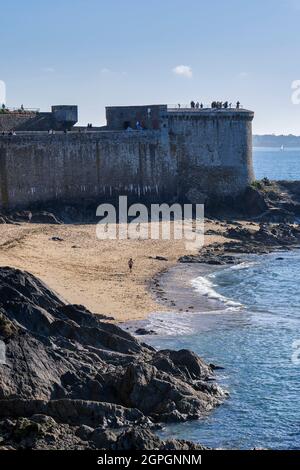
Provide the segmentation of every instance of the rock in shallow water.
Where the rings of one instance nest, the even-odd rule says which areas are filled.
[[[7,267],[0,269],[0,339],[6,343],[6,365],[0,365],[0,424],[1,446],[19,448],[96,448],[102,445],[110,449],[139,448],[193,448],[194,444],[175,442],[167,444],[157,438],[152,432],[153,422],[181,421],[200,417],[220,403],[225,394],[217,385],[210,383],[214,370],[191,351],[157,351],[141,342],[114,324],[106,323],[80,305],[67,305],[53,292],[31,274]],[[90,434],[82,432],[90,427]],[[46,417],[37,421],[37,415]]]

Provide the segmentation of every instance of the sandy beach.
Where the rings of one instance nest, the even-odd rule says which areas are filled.
[[[10,266],[28,271],[38,277],[68,302],[84,305],[93,312],[113,316],[116,321],[123,321],[144,319],[150,312],[168,310],[167,306],[159,303],[149,288],[150,280],[160,272],[174,266],[180,256],[189,254],[183,240],[98,240],[96,236],[95,225],[48,225],[24,223],[18,225],[1,224],[0,266]],[[223,233],[225,228],[221,222],[207,221],[205,225],[205,245],[224,241]],[[130,275],[128,268],[128,260],[131,256],[134,260],[134,269]],[[167,258],[167,261],[152,259],[157,256]]]

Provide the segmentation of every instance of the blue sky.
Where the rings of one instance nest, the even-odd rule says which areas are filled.
[[[291,83],[300,78],[300,0],[172,0],[26,0],[0,1],[1,26],[0,31],[0,80],[5,81],[7,89],[7,105],[14,106],[38,107],[47,111],[52,104],[78,104],[80,123],[105,123],[104,106],[111,105],[188,102],[192,99],[210,103],[213,99],[235,101],[239,99],[244,106],[255,111],[254,131],[258,133],[300,133],[300,106],[291,103]]]

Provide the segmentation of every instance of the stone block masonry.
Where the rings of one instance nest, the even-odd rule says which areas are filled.
[[[140,199],[164,194],[167,198],[174,189],[176,172],[175,164],[168,152],[168,148],[160,132],[150,131],[134,131],[130,133],[125,132],[105,132],[82,134],[76,133],[47,135],[27,135],[5,136],[0,138],[0,207],[26,207],[32,204],[53,201],[70,202],[79,202],[83,199],[109,199],[118,194],[128,194]]]
[[[189,194],[191,198],[194,192],[196,199],[202,198],[203,202],[212,197],[230,195],[234,196],[242,192],[254,178],[252,155],[252,121],[254,114],[247,110],[224,110],[180,111],[173,110],[168,113],[168,127],[170,138],[170,155],[177,163],[177,172],[180,183],[179,192],[182,198]]]
[[[76,203],[87,200],[101,202],[112,199],[121,194],[127,195],[135,201],[173,202],[177,200],[203,203],[209,198],[220,198],[239,195],[253,179],[252,156],[252,126],[253,113],[245,110],[168,110],[165,105],[155,106],[152,112],[151,105],[140,107],[121,107],[107,108],[108,122],[106,129],[94,132],[78,132],[74,126],[70,133],[24,132],[14,135],[0,135],[0,208],[23,208],[49,202]],[[142,116],[149,127],[142,130],[132,130],[136,116]],[[125,123],[130,123],[130,130],[124,130]]]

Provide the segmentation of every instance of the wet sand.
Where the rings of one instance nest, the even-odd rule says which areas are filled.
[[[192,285],[192,281],[198,277],[207,276],[217,270],[226,268],[226,266],[215,266],[203,264],[197,264],[183,263],[172,267],[166,272],[158,276],[155,282],[155,291],[160,303],[168,308],[168,310],[174,310],[178,312],[209,312],[216,307],[220,304],[211,300],[207,300],[206,297],[200,295]]]
[[[133,334],[138,330],[143,329],[144,331],[143,335],[138,334],[141,338],[154,334],[170,334],[170,331],[176,330],[179,317],[181,332],[184,330],[184,321],[187,315],[189,320],[192,314],[201,314],[224,313],[224,305],[219,300],[215,300],[204,294],[199,293],[192,283],[196,279],[200,277],[205,277],[216,271],[228,268],[228,266],[220,266],[197,263],[178,263],[166,271],[157,275],[153,281],[152,291],[158,300],[159,304],[159,308],[144,319],[140,320],[132,319],[124,323],[122,327]],[[205,314],[202,321],[206,321]]]

